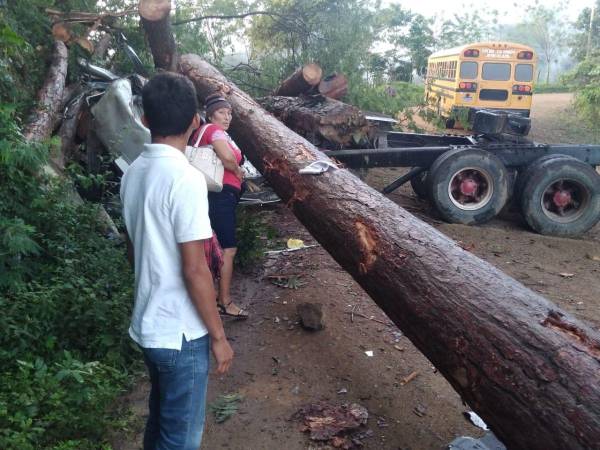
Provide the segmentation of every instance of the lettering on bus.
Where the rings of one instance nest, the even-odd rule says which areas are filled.
[[[482,51],[485,56],[490,58],[507,59],[511,59],[515,57],[515,50],[513,49],[488,48],[483,48]]]

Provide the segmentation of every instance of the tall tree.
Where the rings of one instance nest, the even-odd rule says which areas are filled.
[[[571,54],[577,61],[581,61],[587,57],[592,55],[600,50],[600,0],[596,0],[595,4],[593,8],[587,7],[582,10],[573,26],[574,31],[569,44],[571,48]]]
[[[526,8],[525,20],[517,25],[514,29],[512,33],[521,42],[533,46],[536,50],[546,70],[546,83],[550,83],[552,68],[556,63],[559,56],[566,48],[568,42],[569,32],[568,25],[563,18],[564,5],[554,8],[548,7],[536,2],[533,6]]]

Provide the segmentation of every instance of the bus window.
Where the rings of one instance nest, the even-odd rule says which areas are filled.
[[[484,63],[482,70],[482,79],[486,80],[497,81],[506,81],[510,80],[511,71],[511,67],[509,63]]]
[[[515,81],[524,82],[531,82],[533,78],[533,66],[530,64],[517,64],[515,67]]]
[[[462,61],[460,68],[460,79],[477,79],[477,72],[478,66],[476,62],[466,61]]]

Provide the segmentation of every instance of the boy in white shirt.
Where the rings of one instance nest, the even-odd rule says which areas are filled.
[[[189,164],[183,153],[190,135],[199,125],[196,94],[193,84],[185,77],[171,73],[162,73],[152,78],[144,87],[142,95],[144,111],[143,123],[151,130],[152,141],[126,171],[121,182],[121,195],[124,219],[128,234],[128,249],[135,266],[135,302],[129,334],[142,349],[152,385],[149,402],[150,411],[144,438],[144,450],[199,450],[204,424],[210,347],[216,360],[218,373],[225,373],[231,364],[233,352],[226,338],[216,305],[216,294],[204,252],[203,240],[211,238],[212,232],[209,220],[206,183],[201,173]]]

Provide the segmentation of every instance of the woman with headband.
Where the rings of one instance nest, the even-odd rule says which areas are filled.
[[[211,225],[223,250],[223,263],[220,274],[218,300],[218,308],[223,315],[244,319],[248,318],[248,313],[233,302],[230,292],[233,270],[233,263],[237,248],[236,231],[236,209],[241,193],[241,188],[244,175],[240,166],[243,159],[241,151],[227,132],[232,119],[232,109],[230,103],[219,94],[212,94],[206,98],[204,106],[207,123],[194,133],[190,142],[196,142],[201,132],[202,136],[198,145],[211,145],[224,166],[223,187],[221,192],[208,192],[209,212]]]

